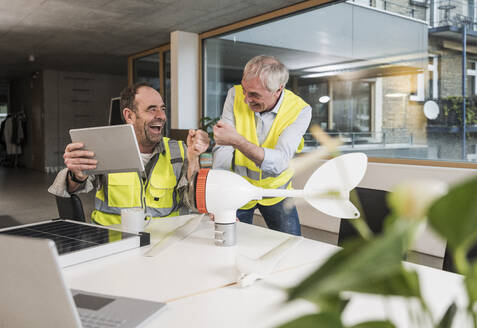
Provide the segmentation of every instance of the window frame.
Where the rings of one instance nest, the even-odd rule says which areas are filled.
[[[255,25],[259,25],[283,18],[289,15],[294,15],[308,10],[312,10],[322,6],[332,5],[344,1],[340,0],[309,0],[297,4],[260,15],[240,21],[211,30],[199,33],[199,117],[203,117],[204,68],[204,41],[209,38],[218,36],[242,29],[253,27]],[[373,157],[368,160],[372,162],[391,164],[400,164],[437,167],[466,168],[477,169],[477,164],[466,162],[436,161],[432,160],[418,159],[384,158],[378,157]],[[133,55],[128,58],[128,75],[129,83],[132,83],[132,64],[134,59],[154,52],[161,51],[170,50],[170,44],[169,44]],[[161,89],[164,85],[163,68],[161,68]],[[430,5],[428,10],[434,10],[432,4],[436,2],[431,0]]]
[[[470,77],[472,82],[473,89],[472,91],[472,95],[477,95],[477,61],[471,61],[472,65],[472,68],[468,69],[467,70],[467,77]]]
[[[294,15],[309,10],[313,10],[325,5],[331,5],[344,1],[322,0],[311,0],[265,14],[261,15],[208,31],[199,34],[199,77],[200,82],[199,87],[199,117],[203,117],[204,71],[204,43],[206,39],[218,36],[243,29],[249,28],[255,25],[261,25],[281,18],[285,18],[288,15]],[[419,159],[390,158],[374,157],[370,157],[368,161],[373,162],[391,164],[401,164],[425,166],[445,167],[456,168],[470,168],[477,169],[477,164],[469,162],[460,162]],[[421,88],[425,83],[424,73],[422,77]],[[436,68],[436,73],[438,72],[438,68]]]
[[[158,61],[159,67],[159,91],[163,98],[166,103],[171,100],[167,98],[166,91],[166,83],[165,68],[166,62],[165,58],[167,52],[170,52],[170,43],[160,46],[128,56],[128,85],[130,86],[134,84],[134,61],[141,58],[156,54],[160,60]],[[170,124],[167,124],[165,133],[167,137],[170,133]],[[169,108],[167,108],[167,120],[170,122],[171,113]]]
[[[156,54],[159,56],[159,69],[160,91],[161,95],[163,95],[165,91],[165,79],[166,81],[165,72],[165,53],[170,50],[170,43],[163,45],[128,56],[128,85],[133,85],[134,83],[133,78],[134,80],[134,60],[151,55]]]

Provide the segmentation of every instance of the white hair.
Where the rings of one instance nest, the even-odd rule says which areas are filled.
[[[284,88],[289,78],[289,74],[288,70],[284,64],[274,57],[270,56],[261,55],[255,57],[248,61],[244,69],[243,78],[247,80],[258,76],[263,84],[270,92],[274,92],[283,86]]]

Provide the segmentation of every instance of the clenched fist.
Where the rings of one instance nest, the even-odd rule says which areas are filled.
[[[213,128],[214,135],[214,139],[217,145],[232,146],[236,147],[239,142],[243,137],[239,134],[233,126],[229,124],[222,121],[219,121]]]
[[[201,130],[196,130],[190,129],[187,138],[188,156],[189,158],[194,157],[198,157],[200,154],[205,152],[208,148],[210,143],[210,139],[208,135],[205,131]]]

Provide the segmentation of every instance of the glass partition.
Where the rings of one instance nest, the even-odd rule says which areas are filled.
[[[0,123],[5,119],[8,114],[9,96],[9,85],[6,83],[1,83],[0,81]]]
[[[143,82],[147,82],[157,90],[160,91],[160,58],[159,53],[155,53],[134,59],[133,64],[133,83]]]
[[[164,101],[168,110],[166,111],[167,121],[170,122],[171,120],[171,59],[171,55],[170,51],[166,51],[163,53],[164,61]],[[166,136],[169,136],[170,130],[170,123],[166,125]]]
[[[164,47],[148,51],[146,55],[141,56],[141,54],[135,55],[132,59],[132,83],[144,82],[148,83],[160,93],[166,105],[167,109],[166,114],[167,118],[167,122],[170,122],[171,116],[170,108],[171,96],[171,64],[169,47],[164,46]],[[169,136],[170,132],[170,124],[165,124],[165,136]]]
[[[213,118],[220,116],[228,89],[240,83],[243,68],[248,60],[259,54],[274,55],[290,69],[290,79],[287,86],[312,106],[312,124],[316,124],[333,136],[342,139],[341,152],[362,151],[373,157],[424,159],[463,162],[477,161],[477,53],[473,45],[477,45],[477,34],[473,33],[474,7],[470,2],[445,1],[456,8],[447,9],[443,1],[410,1],[405,3],[396,1],[348,1],[317,8],[240,30],[203,40],[203,110],[203,115]],[[320,146],[310,135],[305,135],[306,151]],[[468,52],[462,52],[462,38],[465,34]],[[463,34],[467,22],[471,22]]]

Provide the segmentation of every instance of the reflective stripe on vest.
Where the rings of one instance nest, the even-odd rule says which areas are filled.
[[[271,149],[275,148],[281,133],[291,124],[296,120],[300,113],[300,111],[309,105],[289,90],[285,89],[281,105],[264,142],[260,146],[255,127],[255,114],[244,101],[243,88],[239,85],[235,86],[234,113],[235,123],[237,132],[243,136],[250,142],[258,146]],[[233,170],[254,185],[262,188],[273,189],[280,189],[291,188],[291,180],[293,176],[293,171],[288,168],[279,174],[275,174],[268,172],[264,172],[257,167],[254,162],[249,159],[243,154],[239,150],[235,150]],[[258,203],[266,206],[273,205],[284,199],[283,197],[275,197],[273,198],[267,198],[257,201],[252,201],[245,205],[242,209],[250,209]],[[303,137],[297,151],[301,151],[303,142]]]
[[[176,216],[180,214],[178,207],[179,203],[179,196],[176,188],[182,168],[184,160],[184,148],[182,142],[163,137],[164,152],[153,157],[154,162],[145,185],[137,172],[115,173],[105,175],[104,184],[96,194],[95,205],[95,210],[92,214],[93,221],[103,225],[119,224],[121,222],[120,217],[120,209],[134,207],[145,208],[147,213],[156,218],[171,216]]]

